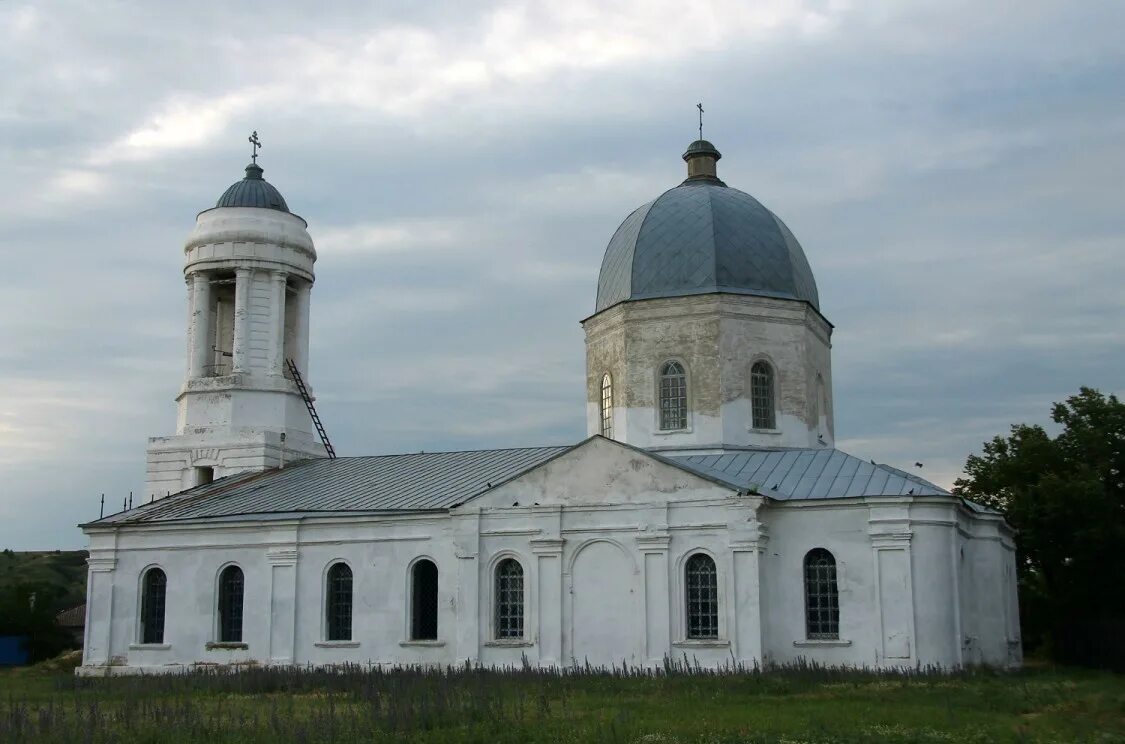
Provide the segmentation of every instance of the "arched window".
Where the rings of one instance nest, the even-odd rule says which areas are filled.
[[[141,642],[145,644],[162,644],[164,636],[166,593],[167,582],[165,573],[162,569],[154,567],[145,572],[142,582],[141,615]]]
[[[691,556],[685,564],[685,574],[687,626],[687,638],[692,639],[714,639],[719,637],[718,616],[718,586],[716,565],[711,557],[701,552]]]
[[[326,619],[327,641],[350,641],[352,636],[353,576],[350,567],[339,561],[330,567],[327,574],[326,609]]]
[[[683,367],[679,362],[671,361],[665,363],[661,369],[660,378],[660,430],[675,430],[687,428],[687,394],[686,375]]]
[[[753,364],[751,371],[751,396],[753,427],[757,429],[776,429],[776,423],[774,405],[774,376],[772,367],[764,361],[759,361]]]
[[[500,639],[519,639],[524,637],[524,577],[522,565],[516,559],[508,558],[501,561],[497,566],[495,572],[495,638]]]
[[[610,374],[606,373],[602,378],[601,391],[601,435],[608,438],[613,438],[613,413],[612,380]]]
[[[806,634],[808,639],[830,639],[834,640],[839,638],[839,603],[836,573],[836,563],[832,554],[826,549],[816,548],[807,553],[804,560],[804,570],[806,617]]]
[[[232,565],[225,568],[220,575],[219,584],[218,610],[219,614],[219,642],[242,642],[242,636],[244,578],[243,571],[237,566]]]
[[[436,566],[431,560],[421,559],[414,564],[411,574],[411,640],[436,640],[438,629],[438,571]]]

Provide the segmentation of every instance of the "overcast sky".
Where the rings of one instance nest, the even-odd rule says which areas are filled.
[[[970,453],[1014,422],[1046,422],[1050,403],[1089,385],[1120,393],[1125,385],[1125,188],[1125,2],[822,1],[465,3],[453,2],[206,3],[1,1],[0,6],[0,533],[0,547],[35,549],[85,545],[76,523],[97,517],[100,492],[115,511],[128,491],[143,491],[145,437],[175,433],[175,396],[184,372],[185,300],[182,246],[197,214],[243,174],[251,129],[261,133],[264,174],[308,222],[319,253],[312,304],[311,377],[323,419],[341,455],[569,443],[584,437],[584,343],[578,321],[593,312],[598,267],[607,241],[624,216],[685,177],[680,154],[695,135],[697,100],[707,108],[705,134],[723,153],[719,175],[776,211],[799,237],[817,277],[823,312],[835,325],[833,367],[838,447],[900,467],[923,461],[922,475],[949,487]]]

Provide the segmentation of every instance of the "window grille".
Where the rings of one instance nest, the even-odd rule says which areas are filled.
[[[776,423],[774,405],[774,378],[773,371],[769,364],[759,361],[752,366],[751,373],[751,395],[753,427],[757,429],[776,429]]]
[[[522,566],[514,559],[508,558],[500,562],[496,568],[495,585],[495,638],[500,639],[519,639],[524,637],[524,579]]]
[[[163,644],[164,632],[167,581],[165,573],[159,568],[151,568],[145,574],[143,579],[141,613],[141,642],[147,644]]]
[[[438,629],[438,571],[436,565],[430,560],[424,559],[417,562],[412,569],[411,640],[436,640]]]
[[[804,559],[806,609],[806,631],[808,639],[834,640],[839,638],[839,603],[835,560],[830,552],[822,548],[817,548],[810,551]]]
[[[613,415],[612,382],[611,377],[608,373],[603,376],[601,388],[601,435],[608,438],[613,438]]]
[[[220,575],[219,600],[219,618],[220,642],[241,642],[243,635],[242,630],[243,610],[244,576],[242,570],[237,566],[227,566]]]
[[[687,637],[691,639],[715,639],[719,637],[718,616],[718,589],[716,565],[712,558],[706,554],[698,553],[689,558],[685,566],[687,623]]]
[[[683,429],[687,427],[687,396],[686,375],[681,364],[674,361],[666,363],[662,368],[660,378],[660,430],[672,430]]]
[[[336,563],[329,569],[327,577],[327,641],[350,641],[352,636],[353,576],[350,567],[343,563]]]

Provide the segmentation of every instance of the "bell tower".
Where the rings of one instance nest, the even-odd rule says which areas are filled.
[[[176,435],[148,439],[146,495],[158,498],[238,472],[279,467],[296,460],[328,455],[313,431],[311,419],[287,364],[290,359],[307,385],[310,299],[316,254],[305,220],[290,212],[280,192],[263,178],[263,169],[256,163],[258,143],[255,132],[253,161],[245,168],[245,177],[228,188],[214,207],[200,213],[184,247],[188,314],[185,378],[176,399],[178,406]]]

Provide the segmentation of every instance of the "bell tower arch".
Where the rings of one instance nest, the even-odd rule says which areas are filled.
[[[285,361],[291,359],[307,385],[310,301],[316,253],[304,219],[290,212],[281,193],[264,179],[256,154],[243,179],[230,186],[214,206],[200,213],[184,247],[188,314],[185,377],[177,398],[178,413],[175,435],[149,438],[147,450],[147,494],[155,499],[237,472],[275,467],[296,460],[328,455],[314,433],[309,414]]]

